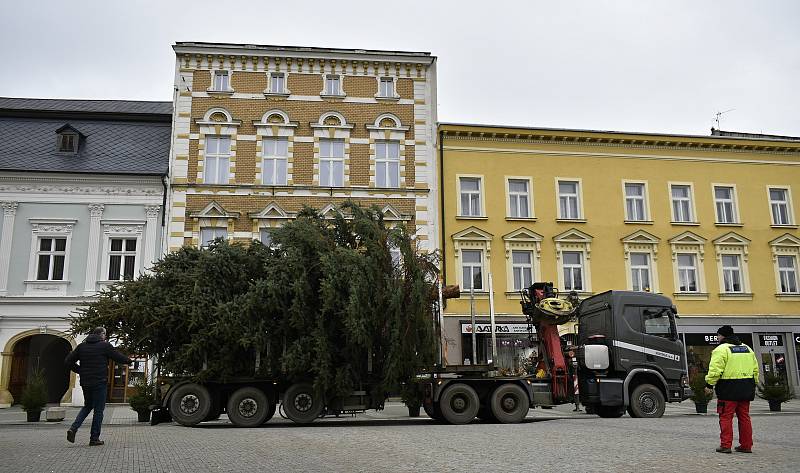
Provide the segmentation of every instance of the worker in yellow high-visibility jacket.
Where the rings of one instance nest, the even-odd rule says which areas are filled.
[[[733,439],[733,417],[735,412],[738,421],[739,433],[739,445],[734,449],[738,452],[752,453],[752,427],[749,411],[750,402],[755,398],[755,389],[759,376],[758,362],[752,349],[741,342],[730,325],[724,325],[717,330],[720,343],[713,351],[707,374],[705,378],[706,384],[705,390],[709,395],[713,386],[718,397],[717,409],[720,427],[720,446],[715,450],[720,453],[730,453]]]

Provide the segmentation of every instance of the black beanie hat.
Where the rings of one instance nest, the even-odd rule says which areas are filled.
[[[717,331],[718,334],[723,336],[726,337],[730,337],[734,335],[734,331],[732,327],[728,325],[722,325]]]

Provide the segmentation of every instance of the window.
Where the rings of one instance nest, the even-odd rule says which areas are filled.
[[[223,227],[203,227],[200,231],[200,239],[202,248],[208,248],[211,243],[215,240],[219,238],[223,239],[227,239],[227,228]]]
[[[473,289],[478,291],[483,290],[483,278],[482,274],[483,264],[483,260],[482,251],[478,250],[462,250],[462,281],[464,289],[467,290]]]
[[[736,223],[736,213],[734,197],[734,188],[727,186],[714,186],[714,196],[715,202],[717,223]]]
[[[481,216],[481,191],[480,186],[481,182],[480,178],[459,177],[460,187],[461,216]]]
[[[341,77],[338,75],[326,75],[325,80],[325,94],[330,95],[342,95],[341,90]]]
[[[791,225],[788,190],[783,188],[769,188],[769,195],[773,225]]]
[[[389,77],[381,77],[379,81],[379,90],[378,97],[395,97],[394,86],[394,82],[393,78]]]
[[[320,139],[320,186],[342,187],[344,179],[344,140],[338,139]]]
[[[564,291],[581,291],[584,289],[583,276],[583,254],[580,252],[562,252],[564,277]]]
[[[270,76],[270,92],[277,94],[283,94],[285,91],[285,75],[282,73],[272,73]]]
[[[529,218],[531,215],[530,210],[529,181],[524,179],[508,179],[509,203],[509,216],[516,218]]]
[[[780,282],[780,289],[781,293],[798,293],[798,283],[796,258],[794,256],[786,255],[777,257]]]
[[[533,268],[532,261],[532,251],[523,251],[513,250],[512,255],[513,290],[519,291],[529,287],[532,283]]]
[[[580,219],[579,182],[575,181],[559,181],[558,184],[559,195],[560,219]]]
[[[229,162],[231,149],[231,142],[230,137],[224,136],[206,136],[204,171],[204,183],[221,184],[227,184],[229,177]]]
[[[675,222],[693,222],[691,196],[691,187],[688,185],[672,185],[671,189],[673,220]]]
[[[230,91],[230,79],[228,71],[214,71],[213,82],[213,91]]]
[[[400,173],[400,143],[396,141],[379,141],[375,143],[376,149],[376,185],[379,187],[399,187]]]
[[[677,254],[677,265],[679,285],[678,292],[699,292],[698,280],[697,275],[696,256],[693,254]]]
[[[650,278],[650,255],[647,253],[630,253],[630,256],[632,291],[649,291],[651,287]]]
[[[645,185],[642,183],[625,183],[624,187],[625,189],[626,217],[630,221],[647,221],[645,195]]]
[[[37,253],[37,280],[63,280],[66,254],[66,238],[39,238],[39,247]]]
[[[734,293],[739,292],[743,292],[740,261],[739,255],[731,255],[725,254],[721,256],[722,261],[722,265],[724,288],[724,292],[730,292]]]
[[[643,329],[645,334],[666,338],[674,338],[672,321],[666,310],[652,309],[643,309],[642,311]]]
[[[129,239],[125,238],[112,238],[110,241],[109,253],[108,280],[112,281],[129,280],[133,280],[136,266],[136,250],[137,240],[134,238]]]
[[[58,136],[58,151],[66,153],[75,153],[77,150],[78,136],[73,133],[63,133]]]
[[[288,140],[284,137],[278,138],[265,138],[262,144],[263,148],[262,171],[262,180],[264,185],[286,185],[287,181],[287,172]]]
[[[272,246],[272,232],[271,228],[261,228],[260,233],[260,242],[264,245],[269,247]]]

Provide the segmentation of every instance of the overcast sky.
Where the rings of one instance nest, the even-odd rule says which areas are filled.
[[[0,0],[0,96],[117,99],[171,100],[174,60],[171,45],[177,41],[198,41],[428,51],[438,56],[438,100],[440,121],[572,128],[708,134],[717,111],[735,110],[722,115],[721,129],[800,136],[800,1],[676,1],[420,1],[203,1],[111,1],[22,1]]]

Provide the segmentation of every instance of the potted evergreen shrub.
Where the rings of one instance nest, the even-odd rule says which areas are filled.
[[[43,374],[41,370],[36,370],[30,378],[22,392],[20,402],[24,411],[26,411],[28,422],[39,422],[41,417],[41,411],[45,408],[48,399],[47,384]]]
[[[713,398],[713,394],[706,394],[705,389],[706,383],[705,378],[706,372],[697,372],[690,380],[690,387],[692,390],[692,394],[690,398],[695,404],[697,414],[698,413],[707,413],[707,408],[709,401]]]
[[[414,379],[412,379],[402,385],[401,392],[401,398],[407,407],[409,413],[409,417],[418,417],[420,414],[420,409],[422,405],[422,398],[421,385]]]
[[[763,399],[767,400],[771,411],[777,412],[781,411],[781,404],[790,400],[795,395],[785,378],[770,372],[765,373],[763,382],[758,385],[758,396]]]
[[[151,406],[155,403],[154,384],[142,381],[137,383],[133,394],[129,399],[129,403],[132,409],[137,412],[139,422],[150,422]]]

